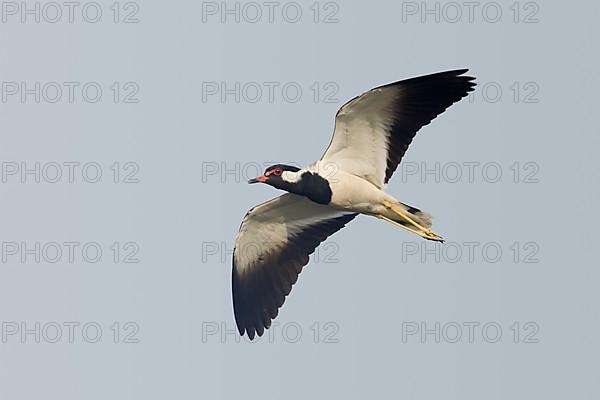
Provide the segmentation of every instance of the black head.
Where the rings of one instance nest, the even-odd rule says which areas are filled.
[[[293,174],[300,171],[300,168],[282,164],[277,164],[271,166],[266,169],[263,175],[249,180],[248,183],[265,183],[278,189],[305,196],[314,201],[320,204],[328,204],[331,200],[332,193],[328,181],[316,173],[305,171],[301,174]],[[286,170],[292,174],[285,174]]]
[[[277,188],[282,188],[281,185],[285,183],[292,183],[290,182],[286,182],[282,177],[284,171],[297,172],[301,169],[299,168],[283,164],[276,164],[269,167],[265,170],[263,175],[249,180],[248,183],[264,183],[268,184]]]

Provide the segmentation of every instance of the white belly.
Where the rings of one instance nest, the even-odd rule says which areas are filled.
[[[331,206],[339,209],[367,214],[373,214],[382,213],[384,209],[382,205],[384,200],[396,203],[395,199],[366,180],[346,172],[338,170],[330,165],[320,165],[320,163],[315,163],[308,168],[311,170],[317,172],[329,181],[332,192]]]

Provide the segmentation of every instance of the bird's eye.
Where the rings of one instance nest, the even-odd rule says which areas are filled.
[[[278,176],[282,174],[282,169],[278,168],[274,170],[273,173],[273,174],[278,175]]]

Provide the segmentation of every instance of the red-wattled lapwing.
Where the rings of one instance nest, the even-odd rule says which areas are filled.
[[[234,313],[240,336],[246,332],[252,340],[257,332],[260,337],[265,328],[269,328],[302,269],[309,262],[309,256],[322,241],[343,227],[360,213],[383,219],[429,240],[442,241],[442,237],[430,230],[431,216],[394,198],[383,190],[401,160],[417,131],[454,103],[467,95],[475,87],[474,78],[463,75],[467,69],[437,73],[396,82],[373,89],[347,102],[337,111],[333,138],[327,150],[320,160],[302,169],[280,164],[267,168],[263,175],[249,181],[249,183],[261,182],[289,192],[255,207],[248,212],[242,221],[233,254],[232,286]]]

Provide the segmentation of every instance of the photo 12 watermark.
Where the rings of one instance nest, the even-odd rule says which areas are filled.
[[[427,183],[468,184],[495,184],[503,182],[517,184],[540,184],[540,165],[534,161],[519,161],[509,162],[487,161],[467,161],[421,162],[403,161],[400,165],[399,172],[401,183],[416,182]]]
[[[493,321],[473,321],[457,322],[453,321],[443,322],[435,321],[437,322],[402,322],[402,343],[453,343],[484,343],[493,344],[501,342],[519,343],[526,344],[535,344],[539,343],[538,335],[540,330],[539,325],[535,322],[513,322],[506,324]]]
[[[303,101],[307,101],[315,103],[331,103],[336,104],[340,102],[337,96],[339,89],[339,85],[335,82],[330,81],[326,82],[320,82],[302,83],[294,81],[279,82],[281,81],[243,82],[238,81],[227,82],[206,81],[201,83],[201,98],[203,103],[215,102],[224,103],[272,103],[281,102],[294,104]]]
[[[476,264],[496,264],[502,261],[511,262],[515,264],[537,264],[541,261],[539,260],[540,246],[536,241],[503,243],[492,241],[486,242],[472,241],[458,242],[446,241],[442,243],[432,243],[428,241],[422,241],[416,242],[404,241],[401,245],[401,257],[402,263],[414,262],[427,263],[449,263],[453,264],[457,263]]]
[[[299,246],[297,246],[290,242],[276,254],[273,254],[274,243],[266,242],[250,242],[236,249],[236,261],[243,264],[250,261],[260,259],[267,263],[283,263],[304,258],[306,252]],[[232,262],[234,250],[232,245],[222,242],[204,241],[201,245],[201,251],[202,263],[208,264],[219,263],[228,264]],[[315,248],[314,252],[309,255],[309,263],[336,264],[340,262],[338,256],[341,248],[337,242],[326,240]]]
[[[218,182],[223,183],[242,183],[263,174],[268,167],[277,164],[284,164],[296,167],[300,169],[305,167],[302,163],[291,161],[286,162],[268,161],[251,161],[247,162],[229,161],[203,161],[201,164],[201,179],[202,183]],[[321,176],[334,183],[337,182],[336,174],[340,171],[339,165],[335,162],[319,162],[317,166],[311,168],[311,172],[316,172]]]
[[[139,17],[140,7],[138,2],[96,2],[92,1],[86,2],[71,1],[55,2],[23,1],[19,2],[3,1],[0,5],[0,19],[3,24],[59,24],[63,23],[72,24],[78,23],[95,24],[105,22],[115,24],[136,24],[140,22]]]
[[[102,323],[91,321],[65,321],[61,322],[51,321],[42,322],[38,321],[4,321],[0,323],[2,344],[51,343],[85,343],[92,344],[105,342],[119,344],[139,344],[139,325],[135,322],[118,322]]]
[[[273,321],[269,329],[265,330],[263,336],[256,336],[252,341],[245,335],[241,338],[235,325],[224,322],[214,322],[206,321],[202,323],[202,343],[238,343],[242,342],[251,343],[286,343],[291,344],[302,343],[327,344],[336,344],[340,342],[340,326],[335,322],[313,322],[306,324],[292,321],[288,322],[281,322]]]
[[[79,183],[94,184],[101,182],[120,184],[136,184],[140,182],[139,172],[140,168],[139,164],[131,161],[119,162],[75,161],[1,161],[0,166],[0,183],[5,184],[75,184]]]
[[[534,81],[516,81],[509,83],[493,82],[479,82],[475,90],[469,93],[468,100],[471,103],[477,103],[482,101],[486,103],[495,104],[502,101],[528,105],[540,103],[540,85]]]
[[[120,82],[116,81],[110,82],[84,81],[48,81],[44,82],[38,81],[1,81],[0,86],[0,99],[3,104],[66,104],[80,103],[89,104],[104,103],[127,104],[136,104],[140,102],[139,96],[140,88],[138,83],[132,81]]]
[[[242,24],[295,24],[299,23],[326,24],[335,24],[339,23],[340,5],[336,2],[296,2],[292,1],[286,2],[271,1],[261,2],[202,2],[201,23],[220,23],[225,24],[229,23]]]
[[[540,5],[536,2],[496,2],[492,1],[486,2],[473,1],[457,2],[452,1],[448,2],[420,2],[410,1],[401,3],[401,19],[403,23],[437,23],[456,24],[460,23],[475,24],[479,23],[494,24],[505,22],[515,24],[539,24]]]
[[[12,265],[19,264],[43,263],[54,264],[73,264],[77,263],[96,264],[102,261],[118,264],[136,264],[140,262],[139,258],[140,248],[139,244],[133,241],[102,243],[91,241],[86,242],[72,241],[49,241],[43,242],[37,241],[33,242],[19,241],[1,241],[0,246],[0,257],[2,264]]]

